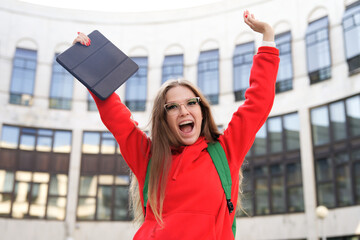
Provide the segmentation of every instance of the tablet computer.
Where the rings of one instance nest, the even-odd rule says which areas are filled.
[[[88,35],[91,40],[91,46],[85,46],[79,43],[75,44],[57,56],[56,61],[99,98],[104,100],[108,97],[127,80],[139,69],[138,65],[118,48],[102,34],[97,29]]]

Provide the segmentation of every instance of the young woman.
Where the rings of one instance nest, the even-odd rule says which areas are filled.
[[[137,192],[143,204],[143,190],[148,164],[151,157],[149,181],[148,200],[145,219],[133,239],[180,239],[189,240],[193,239],[220,240],[234,239],[232,228],[235,212],[229,213],[225,196],[217,171],[207,150],[208,143],[218,141],[224,149],[230,170],[232,181],[231,199],[235,206],[238,198],[239,172],[244,158],[254,141],[256,133],[265,122],[272,107],[275,94],[275,84],[279,60],[278,51],[274,46],[274,33],[272,28],[266,23],[257,20],[245,10],[244,15],[244,21],[255,31],[263,34],[263,44],[254,57],[250,80],[250,86],[245,95],[246,100],[233,115],[228,127],[222,134],[218,131],[210,110],[210,105],[202,93],[190,82],[183,80],[175,80],[166,82],[159,91],[154,102],[151,123],[151,138],[147,137],[138,127],[127,107],[123,104],[117,94],[113,94],[107,99],[103,101],[93,95],[103,122],[119,143],[122,155],[137,179],[139,186]],[[74,41],[88,46],[91,42],[86,35],[80,33]],[[145,213],[142,205],[135,205],[140,209]]]

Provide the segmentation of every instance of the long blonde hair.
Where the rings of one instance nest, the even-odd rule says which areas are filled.
[[[162,217],[162,213],[165,194],[166,182],[171,163],[171,147],[178,147],[182,145],[179,139],[177,139],[168,126],[166,119],[166,112],[163,106],[166,104],[166,93],[172,88],[178,86],[188,87],[196,96],[201,98],[200,104],[203,118],[200,136],[204,136],[207,141],[215,143],[220,135],[219,131],[212,116],[209,102],[197,87],[190,82],[185,80],[169,80],[162,85],[154,101],[154,105],[152,110],[151,123],[151,137],[152,141],[151,154],[151,163],[149,175],[148,196],[149,205],[158,223],[162,225],[163,221]],[[135,223],[136,222],[142,223],[144,219],[143,216],[142,205],[140,200],[139,191],[143,191],[139,187],[136,177],[132,174],[131,178],[130,191],[131,208],[133,209]]]

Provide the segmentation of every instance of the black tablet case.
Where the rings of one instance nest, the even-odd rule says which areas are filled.
[[[104,100],[108,97],[127,80],[138,70],[138,65],[97,30],[96,30],[88,35],[91,41],[91,45],[87,46],[77,43],[57,56],[56,61],[62,66],[99,98]]]

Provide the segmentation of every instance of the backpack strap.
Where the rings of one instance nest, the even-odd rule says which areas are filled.
[[[233,204],[231,200],[231,189],[232,183],[230,171],[226,155],[219,141],[214,143],[209,143],[207,149],[209,153],[217,171],[226,197],[229,213],[233,212],[234,208]],[[144,215],[146,215],[146,207],[148,199],[148,187],[150,168],[151,162],[151,158],[148,164],[143,191],[144,203]],[[232,231],[235,239],[236,229],[236,218],[233,218]]]
[[[146,207],[148,199],[148,193],[149,177],[151,161],[151,158],[148,163],[146,174],[144,186],[143,190],[144,206],[144,217],[146,214]]]
[[[211,157],[220,178],[224,192],[226,197],[229,213],[233,212],[234,208],[233,204],[231,200],[231,190],[232,182],[231,175],[227,159],[224,150],[219,142],[214,142],[216,143],[209,143],[207,149]],[[234,216],[232,227],[232,231],[235,239],[236,229],[236,218]]]

